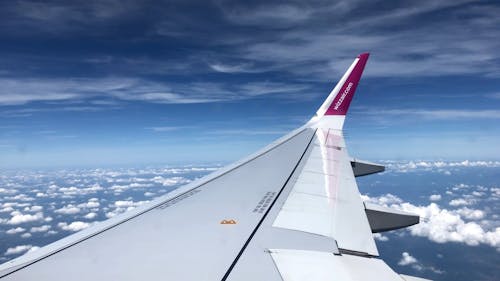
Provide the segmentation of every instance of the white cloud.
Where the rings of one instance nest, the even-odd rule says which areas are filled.
[[[379,205],[385,206],[395,204],[402,203],[403,201],[402,199],[392,194],[388,193],[383,196],[375,197],[370,197],[366,195],[362,195],[362,200],[371,202],[372,203]]]
[[[492,187],[491,189],[490,187],[490,190],[492,198],[496,199],[500,199],[500,188],[496,187]]]
[[[13,202],[4,202],[6,203],[1,203],[0,205],[2,208],[13,207],[23,207],[30,206],[30,204],[29,203]]]
[[[34,233],[41,232],[46,232],[52,227],[49,225],[41,225],[43,226],[33,227],[30,229],[30,232]]]
[[[188,183],[190,182],[190,180],[183,177],[173,177],[165,178],[161,176],[157,176],[152,179],[153,182],[161,184],[164,186],[171,186]]]
[[[376,240],[385,242],[386,241],[390,240],[389,239],[388,237],[380,233],[374,233],[373,236]]]
[[[441,172],[447,174],[451,174],[451,172],[442,169],[447,168],[474,167],[486,167],[491,168],[500,167],[500,161],[476,161],[464,160],[462,161],[382,161],[386,167],[388,171],[403,173],[421,171],[419,170]],[[468,185],[462,184],[464,187]]]
[[[416,206],[410,203],[405,202],[391,194],[371,198],[365,195],[363,200],[420,215],[421,220],[419,224],[406,228],[409,233],[415,236],[419,236],[426,237],[432,241],[439,243],[454,242],[462,243],[473,246],[481,244],[485,244],[500,249],[500,232],[498,228],[494,229],[488,229],[486,224],[481,225],[473,221],[466,221],[463,219],[474,220],[479,220],[485,216],[484,211],[465,208],[453,210],[442,209],[440,206],[433,202],[426,206]],[[383,204],[380,202],[392,202]]]
[[[84,218],[89,219],[94,219],[97,215],[97,213],[93,212],[91,212],[87,214],[84,216]]]
[[[75,187],[76,186],[73,186],[69,187],[63,187],[59,188],[59,192],[61,192],[65,194],[66,195],[75,195],[79,194],[79,188]]]
[[[402,258],[401,259],[398,263],[399,265],[404,266],[413,264],[417,263],[417,259],[412,256],[407,252],[403,252],[402,254]]]
[[[110,187],[113,190],[117,193],[120,193],[126,190],[130,189],[145,188],[149,187],[153,187],[154,185],[150,183],[142,183],[132,182],[134,183],[124,184],[116,184]]]
[[[470,186],[466,184],[462,183],[456,185],[454,185],[453,190],[466,189],[470,188]]]
[[[31,245],[20,245],[15,247],[9,248],[6,250],[5,255],[15,255],[19,254],[24,253],[33,249],[34,250],[38,249],[38,247],[35,247]]]
[[[485,194],[484,192],[474,191],[473,190],[472,195],[476,197],[481,197],[485,195]]]
[[[8,200],[25,201],[34,201],[35,199],[25,194],[20,194],[13,196],[8,196],[4,198]]]
[[[442,196],[438,194],[432,194],[429,198],[429,200],[433,201],[437,201],[441,200]]]
[[[99,200],[96,198],[92,198],[87,201],[89,202],[79,204],[78,207],[83,208],[98,208],[100,205]]]
[[[5,207],[1,209],[0,208],[0,212],[4,213],[6,212],[10,212],[14,211],[14,208],[10,206],[6,207]]]
[[[116,209],[114,211],[108,212],[105,214],[106,218],[108,218],[108,219],[113,217],[125,211],[126,210]]]
[[[58,223],[58,227],[62,229],[63,230],[76,232],[84,229],[90,226],[90,224],[85,222],[78,221],[74,221],[69,224],[62,222]]]
[[[139,201],[135,202],[130,200],[119,200],[110,205],[111,208],[115,208],[111,211],[106,213],[106,217],[109,218],[113,217],[121,213],[134,209],[134,208],[150,201]]]
[[[15,194],[17,191],[14,189],[0,188],[0,194]]]
[[[132,207],[136,206],[136,203],[133,201],[128,200],[126,201],[121,200],[119,201],[114,202],[114,204],[115,206],[120,208],[127,207]]]
[[[455,210],[454,211],[467,219],[474,220],[479,220],[484,218],[485,216],[485,212],[481,210],[475,209],[470,209],[466,207],[462,208]]]
[[[70,204],[70,205],[65,206],[59,209],[55,210],[56,213],[64,214],[68,215],[80,213],[79,212],[82,210],[76,206]]]
[[[65,187],[58,188],[58,191],[68,196],[83,195],[88,194],[92,194],[97,192],[103,190],[103,187],[99,185],[101,184],[96,183],[87,187],[84,187],[80,188],[75,186]]]
[[[33,235],[31,233],[27,232],[28,233],[24,233],[20,236],[23,238],[29,238]]]
[[[471,203],[470,201],[462,198],[457,198],[459,199],[454,199],[449,202],[449,205],[453,206],[470,205]]]
[[[20,233],[25,231],[25,229],[21,227],[15,227],[17,228],[12,228],[6,231],[6,234],[15,234]]]
[[[496,245],[497,247],[500,245],[500,227],[496,227],[494,231],[487,232],[485,235],[485,239],[487,244],[492,245]],[[499,250],[498,248],[496,249]]]
[[[33,215],[31,214],[23,214],[19,211],[15,211],[11,213],[11,217],[7,222],[8,224],[12,224],[13,225],[43,220],[43,213],[39,212]]]
[[[26,207],[25,206],[24,211],[27,212],[39,212],[43,210],[43,207],[42,206],[34,205],[36,206]]]

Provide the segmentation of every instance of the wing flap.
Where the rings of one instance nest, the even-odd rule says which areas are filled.
[[[336,255],[326,252],[297,250],[279,249],[271,249],[270,253],[277,268],[282,277],[283,281],[307,281],[311,280],[334,281],[342,280],[359,281],[402,281],[404,280],[386,264],[381,259],[361,257],[350,255]]]
[[[307,232],[325,236],[335,239],[339,248],[376,256],[378,253],[357,187],[352,169],[342,136],[335,130],[318,129],[309,154],[302,159],[305,163],[290,193],[272,226]]]

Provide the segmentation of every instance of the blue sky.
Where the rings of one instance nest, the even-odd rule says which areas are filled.
[[[0,167],[77,166],[128,165],[156,163],[227,162],[248,154],[308,120],[358,53],[369,51],[371,55],[345,125],[350,154],[366,159],[499,159],[500,58],[498,51],[500,47],[500,5],[492,1],[419,1],[411,4],[394,1],[360,1],[264,2],[208,1],[201,3],[185,1],[86,1],[78,4],[65,1],[6,1],[0,4],[0,136]]]

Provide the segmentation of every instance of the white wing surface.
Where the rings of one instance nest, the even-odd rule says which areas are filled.
[[[371,225],[383,226],[378,229],[392,229],[414,223],[415,218],[407,214],[391,214],[399,220],[393,224],[386,218],[390,211],[372,206],[369,213],[361,200],[352,166],[353,161],[347,152],[342,132],[344,119],[368,58],[368,54],[360,54],[310,122],[249,157],[129,212],[118,216],[1,265],[0,280],[202,280],[368,280],[403,281],[413,277],[398,275],[377,257],[378,253],[372,234]],[[381,167],[363,162],[363,169],[379,171]]]

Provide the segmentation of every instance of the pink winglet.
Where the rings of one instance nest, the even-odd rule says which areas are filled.
[[[362,73],[364,69],[370,53],[362,53],[357,58],[359,59],[357,63],[350,74],[345,82],[325,113],[325,115],[346,115],[347,112],[355,91],[361,77]]]

